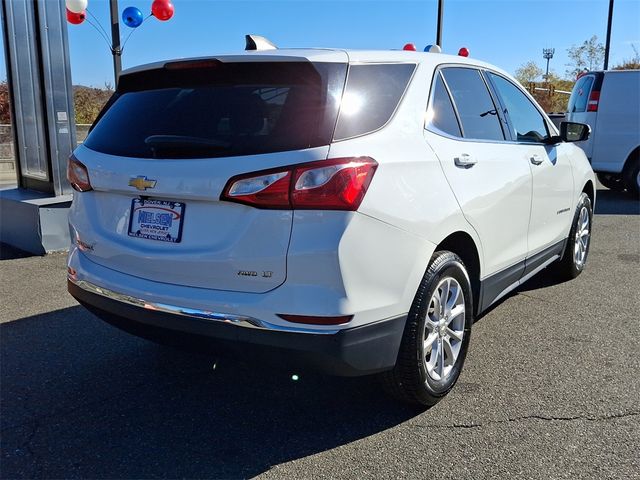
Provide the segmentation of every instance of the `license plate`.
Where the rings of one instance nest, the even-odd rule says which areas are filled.
[[[180,202],[134,198],[132,202],[129,226],[128,235],[134,237],[167,242],[177,243],[181,241],[184,214],[186,205]]]

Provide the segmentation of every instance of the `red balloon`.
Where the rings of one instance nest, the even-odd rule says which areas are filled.
[[[152,14],[160,21],[167,21],[173,16],[174,12],[174,7],[172,3],[168,0],[154,0],[151,7]]]
[[[86,17],[85,11],[78,13],[73,12],[67,9],[66,10],[67,21],[72,24],[77,25],[83,23]]]

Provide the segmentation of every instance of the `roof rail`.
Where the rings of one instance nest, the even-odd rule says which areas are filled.
[[[245,50],[268,50],[277,49],[276,45],[266,38],[262,36],[256,35],[247,34],[245,37],[246,43]]]

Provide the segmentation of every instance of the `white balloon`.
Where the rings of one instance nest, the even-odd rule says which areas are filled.
[[[88,0],[66,0],[66,8],[70,11],[76,13],[80,13],[87,9],[88,4]]]

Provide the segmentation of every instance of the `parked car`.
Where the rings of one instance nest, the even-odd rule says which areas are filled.
[[[611,70],[590,72],[580,77],[575,84],[569,101],[567,117],[569,121],[585,123],[591,126],[592,134],[589,139],[579,144],[583,149],[590,160],[594,171],[603,185],[614,190],[626,190],[637,197],[640,191],[640,70]]]
[[[507,73],[487,63],[457,56],[405,51],[272,50],[196,59],[161,62],[123,72],[115,94],[69,162],[68,178],[76,191],[69,216],[72,242],[68,260],[68,290],[79,302],[102,319],[137,335],[163,342],[183,340],[241,345],[245,356],[263,348],[282,353],[297,368],[298,360],[337,375],[380,374],[389,390],[405,400],[432,406],[453,387],[463,367],[474,318],[523,282],[554,262],[559,274],[572,279],[584,269],[590,245],[595,178],[584,153],[573,142],[588,138],[588,126],[564,122],[560,134],[528,93]]]

